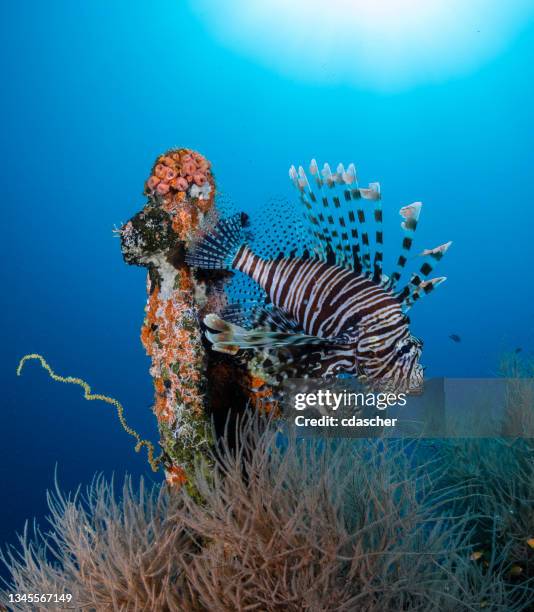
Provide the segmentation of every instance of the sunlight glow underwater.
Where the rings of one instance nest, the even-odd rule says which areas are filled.
[[[191,6],[225,44],[290,77],[314,82],[343,83],[387,91],[407,88],[424,82],[437,82],[473,71],[503,51],[534,16],[534,2],[530,0],[507,0],[501,3],[490,0],[291,0],[224,0],[190,0]]]

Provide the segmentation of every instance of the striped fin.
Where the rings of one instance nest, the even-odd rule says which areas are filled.
[[[234,355],[241,349],[261,349],[287,346],[308,345],[332,345],[332,341],[300,333],[278,332],[265,331],[260,329],[249,330],[226,321],[214,314],[209,314],[204,319],[204,323],[209,329],[206,333],[206,337],[212,344],[213,350]]]
[[[398,294],[399,301],[407,308],[411,307],[421,296],[426,294],[433,290],[433,288],[445,280],[445,277],[440,277],[431,281],[426,281],[431,272],[435,269],[436,264],[440,261],[452,244],[452,240],[446,243],[432,249],[425,249],[417,256],[423,258],[423,262],[418,271],[412,274],[409,282]]]
[[[407,285],[399,295],[399,299],[405,311],[412,307],[418,300],[432,292],[435,288],[447,280],[447,277],[437,277],[429,280],[422,281],[417,285]]]
[[[303,215],[301,206],[295,207],[294,202],[290,202],[287,198],[273,198],[262,204],[260,209],[254,211],[252,219],[253,235],[248,243],[252,250],[259,256],[266,259],[275,259],[281,255],[292,257],[303,257],[305,249],[308,245],[309,231],[308,224]]]
[[[400,278],[408,260],[408,255],[412,247],[414,234],[416,230],[422,206],[422,202],[415,202],[400,209],[399,214],[405,219],[401,222],[401,226],[405,234],[402,243],[402,251],[398,258],[395,270],[391,275],[386,284],[386,287],[393,289]]]
[[[261,329],[267,331],[278,331],[296,334],[305,333],[301,325],[296,321],[287,313],[273,304],[241,304],[237,303],[226,307],[221,314],[221,318],[230,323],[243,326],[249,328]]]
[[[374,238],[375,242],[373,265],[373,280],[378,283],[382,280],[383,270],[383,218],[381,205],[380,184],[375,182],[376,183],[370,183],[370,189],[364,191],[369,191],[369,199],[372,199],[375,203],[373,214],[374,218],[375,234]]]
[[[302,379],[314,378],[333,379],[342,374],[357,375],[357,365],[354,347],[325,347],[313,346],[291,346],[269,351],[259,356],[255,366],[261,376],[270,380],[271,384],[280,384],[284,381],[297,378]]]
[[[315,161],[313,159],[309,170],[314,178],[313,181],[316,185],[316,189],[312,189],[305,172],[301,165],[298,170],[292,165],[289,171],[289,175],[301,195],[301,200],[305,207],[305,211],[304,215],[309,224],[309,229],[314,241],[313,248],[314,252],[321,260],[333,263],[335,259],[333,241],[334,237],[331,234],[329,225],[326,223],[323,211],[324,201],[322,191],[325,184],[333,184],[329,167],[327,173],[322,179]]]
[[[383,242],[382,225],[382,213],[380,203],[380,187],[378,183],[371,183],[368,188],[358,188],[356,169],[352,163],[346,168],[340,163],[334,173],[326,162],[320,171],[316,161],[312,160],[309,170],[312,186],[302,166],[298,170],[292,165],[288,174],[298,190],[306,210],[305,215],[311,227],[311,233],[315,241],[315,251],[322,261],[351,269],[358,273],[364,273],[380,280],[382,273],[382,246]],[[376,227],[374,235],[369,234],[369,218],[373,221]],[[365,201],[372,202],[372,209]]]
[[[422,258],[423,262],[419,268],[418,275],[421,279],[427,278],[435,268],[437,264],[444,256],[452,244],[452,240],[432,249],[426,249],[419,253],[418,257]]]
[[[209,233],[197,244],[196,244],[186,256],[186,262],[191,266],[206,269],[232,269],[235,256],[245,241],[245,233],[244,228],[247,224],[248,218],[244,213],[238,213],[228,218],[219,221],[213,231]]]

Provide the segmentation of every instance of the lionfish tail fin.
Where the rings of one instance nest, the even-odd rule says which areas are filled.
[[[200,242],[196,244],[186,256],[186,262],[191,266],[206,269],[232,269],[235,258],[241,246],[244,244],[246,237],[244,228],[247,226],[248,217],[243,213],[237,213],[228,218],[220,220],[212,231],[202,238]]]
[[[339,265],[367,275],[379,282],[382,276],[382,246],[383,242],[382,223],[381,196],[379,183],[371,183],[368,188],[358,188],[356,169],[353,162],[346,168],[340,163],[334,173],[326,162],[321,170],[313,159],[309,167],[310,181],[302,165],[297,169],[292,165],[289,171],[289,175],[295,187],[299,190],[301,199],[306,209],[305,215],[308,222],[315,245],[315,254],[328,263]]]

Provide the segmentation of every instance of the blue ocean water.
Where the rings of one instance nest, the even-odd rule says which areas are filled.
[[[426,342],[423,361],[430,376],[472,377],[494,375],[503,351],[519,348],[532,353],[534,334],[532,263],[534,128],[534,24],[527,24],[502,53],[472,72],[446,81],[385,94],[356,86],[310,83],[286,77],[223,45],[185,3],[171,1],[57,2],[1,3],[3,93],[0,102],[3,130],[2,146],[3,288],[4,317],[1,362],[2,390],[0,429],[2,436],[0,542],[11,541],[26,519],[45,514],[45,489],[51,485],[56,464],[60,483],[66,490],[91,479],[95,472],[152,476],[143,454],[135,455],[132,440],[121,430],[112,406],[84,401],[78,388],[53,383],[36,364],[28,364],[21,379],[14,375],[19,358],[28,351],[43,353],[58,373],[83,377],[99,392],[118,398],[126,408],[128,421],[144,436],[157,440],[147,359],[138,337],[145,300],[145,270],[126,267],[110,230],[143,207],[142,187],[155,156],[169,147],[187,145],[211,159],[219,188],[239,207],[253,212],[277,195],[296,199],[286,173],[290,164],[306,164],[314,156],[321,162],[356,162],[361,182],[381,181],[387,229],[386,250],[396,249],[400,240],[398,208],[415,200],[425,201],[417,244],[422,248],[455,241],[440,270],[449,281],[412,311],[412,331]],[[461,343],[450,342],[452,332],[461,336]]]

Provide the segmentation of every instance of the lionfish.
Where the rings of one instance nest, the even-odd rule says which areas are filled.
[[[397,286],[406,265],[423,203],[415,202],[400,209],[404,235],[395,270],[388,276],[383,273],[383,218],[379,183],[372,183],[366,188],[359,188],[354,163],[345,168],[341,163],[333,173],[327,163],[320,172],[316,160],[311,160],[309,180],[302,166],[290,168],[289,175],[299,193],[311,241],[299,256],[295,251],[272,258],[261,257],[248,246],[248,217],[243,213],[221,220],[187,255],[188,264],[200,268],[237,270],[245,274],[264,290],[265,298],[248,320],[248,326],[243,326],[244,317],[236,316],[236,308],[221,317],[211,313],[205,317],[206,335],[215,351],[236,355],[248,351],[249,361],[272,386],[288,378],[355,376],[374,388],[411,393],[422,392],[424,368],[419,364],[423,343],[410,333],[407,312],[413,304],[444,281],[445,277],[428,278],[435,265],[450,247],[451,242],[420,252],[421,265],[402,288]]]

